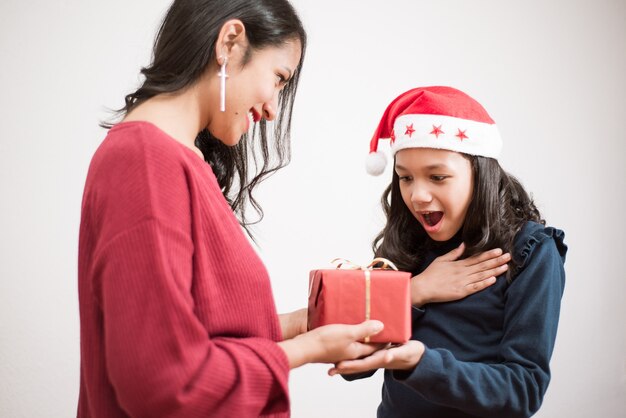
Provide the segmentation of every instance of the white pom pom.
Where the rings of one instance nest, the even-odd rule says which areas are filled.
[[[386,165],[387,161],[385,154],[379,151],[372,152],[367,156],[366,163],[366,170],[368,174],[372,175],[377,176],[383,173]]]

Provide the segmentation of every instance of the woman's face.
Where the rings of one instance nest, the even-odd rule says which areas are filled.
[[[220,111],[218,102],[213,107],[213,115],[209,119],[208,130],[225,144],[231,146],[236,145],[244,133],[248,132],[252,122],[257,122],[262,118],[272,121],[276,117],[279,93],[292,76],[296,69],[300,60],[301,49],[299,40],[285,42],[279,47],[268,47],[258,50],[252,50],[250,59],[245,66],[241,66],[243,55],[233,58],[227,65],[225,112]],[[214,84],[216,93],[210,100],[219,100],[219,76]]]
[[[426,148],[412,148],[399,151],[396,155],[395,170],[399,177],[399,187],[404,202],[413,215],[431,238],[436,241],[446,241],[453,237],[462,227],[473,193],[473,172],[470,161],[461,154],[451,151]]]

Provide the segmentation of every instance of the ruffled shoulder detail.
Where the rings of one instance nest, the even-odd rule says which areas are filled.
[[[542,225],[538,223],[529,221],[525,224],[517,235],[515,241],[513,258],[517,265],[519,270],[523,269],[531,258],[533,251],[541,243],[549,239],[554,241],[558,252],[564,264],[568,247],[564,241],[565,235],[564,231],[556,228]]]

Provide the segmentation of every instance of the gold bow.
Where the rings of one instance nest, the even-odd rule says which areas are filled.
[[[346,265],[345,269],[369,270],[378,269],[386,269],[390,268],[398,272],[398,269],[393,262],[385,258],[377,257],[372,260],[367,266],[361,266],[354,263],[348,260],[341,258],[336,258],[331,261],[332,264],[336,264],[336,268],[341,269],[345,265]],[[382,263],[382,266],[376,267],[377,265]]]
[[[336,258],[330,262],[336,265],[337,269],[363,270],[365,278],[365,320],[369,320],[371,316],[371,270],[378,269],[386,269],[390,268],[398,272],[398,269],[393,262],[381,257],[376,257],[366,266],[360,266],[348,260],[340,258]],[[369,337],[365,337],[364,343],[369,343]],[[382,266],[377,267],[380,263]]]

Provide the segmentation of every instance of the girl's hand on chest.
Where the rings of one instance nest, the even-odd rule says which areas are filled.
[[[462,299],[470,295],[480,291],[494,284],[498,276],[506,272],[508,268],[507,264],[511,258],[510,253],[502,254],[500,248],[484,252],[462,260],[458,260],[464,250],[464,243],[459,247],[436,259],[421,273],[411,279],[411,299],[414,306],[420,307],[428,303],[448,302]]]

